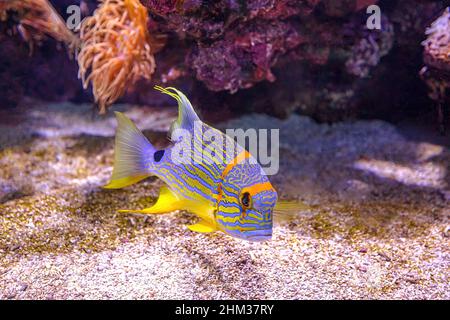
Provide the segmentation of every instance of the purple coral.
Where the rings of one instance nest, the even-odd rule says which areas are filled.
[[[211,90],[216,91],[227,90],[233,93],[242,88],[248,88],[263,80],[274,81],[275,77],[271,70],[280,57],[292,51],[306,40],[306,36],[301,35],[298,17],[305,17],[311,14],[320,0],[304,0],[300,1],[288,0],[257,0],[243,1],[225,0],[217,1],[205,6],[194,0],[181,2],[175,1],[166,1],[158,2],[150,0],[142,1],[155,16],[155,19],[164,19],[163,29],[176,33],[180,37],[194,42],[186,61],[198,80],[202,81]]]
[[[450,7],[448,7],[440,17],[435,21],[432,24],[426,31],[427,39],[422,43],[424,47],[424,59],[426,64],[435,68],[448,71],[450,72]]]
[[[394,42],[394,28],[386,16],[382,15],[381,22],[381,30],[368,30],[365,25],[365,22],[359,19],[353,21],[346,25],[347,31],[352,30],[346,34],[354,41],[357,40],[351,47],[351,54],[345,64],[347,72],[358,77],[366,77],[369,75],[371,68],[377,65],[382,57],[388,54],[392,47]]]
[[[248,88],[255,82],[263,80],[273,81],[275,78],[270,69],[276,62],[279,56],[296,47],[302,42],[302,38],[293,25],[281,22],[273,22],[265,24],[259,23],[246,25],[238,29],[230,31],[226,34],[224,39],[205,46],[201,45],[196,49],[192,51],[188,59],[198,79],[204,82],[209,89],[214,91],[227,90],[234,92],[241,88]]]

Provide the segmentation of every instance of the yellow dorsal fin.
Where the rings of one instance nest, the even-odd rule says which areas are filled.
[[[159,214],[171,212],[176,210],[180,210],[184,209],[185,201],[181,199],[172,191],[166,186],[162,186],[160,190],[160,194],[156,202],[152,207],[139,210],[119,210],[119,212],[124,213],[133,213],[154,214]]]
[[[205,220],[201,220],[199,223],[192,225],[188,225],[187,227],[192,231],[202,233],[208,233],[212,232],[217,231],[217,228],[206,221]]]
[[[164,88],[160,86],[155,86],[154,88],[159,91],[170,96],[175,99],[178,103],[178,119],[173,122],[170,129],[170,133],[174,132],[174,130],[182,128],[182,129],[193,130],[195,122],[200,120],[188,98],[180,91],[175,88],[171,87]]]

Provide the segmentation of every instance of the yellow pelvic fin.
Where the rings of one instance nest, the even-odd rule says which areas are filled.
[[[216,227],[211,224],[210,224],[204,220],[203,220],[198,223],[193,225],[188,225],[187,227],[192,231],[202,233],[208,233],[213,232],[218,230]]]
[[[184,201],[179,198],[176,194],[167,187],[163,186],[160,190],[160,194],[158,199],[156,203],[152,207],[139,210],[119,210],[120,213],[132,213],[153,214],[157,214],[168,213],[177,210],[186,209],[182,206],[184,205]]]

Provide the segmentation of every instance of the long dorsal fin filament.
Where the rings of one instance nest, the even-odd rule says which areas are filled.
[[[155,86],[154,88],[159,91],[170,96],[175,99],[178,103],[178,119],[173,123],[171,127],[170,132],[180,128],[190,130],[194,129],[194,123],[200,120],[188,98],[180,91],[175,88],[171,87],[164,88],[160,86]]]

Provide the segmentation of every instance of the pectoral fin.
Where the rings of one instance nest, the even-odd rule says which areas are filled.
[[[178,210],[184,209],[184,201],[182,200],[166,186],[162,186],[160,190],[160,194],[158,199],[156,203],[152,207],[139,210],[119,210],[120,213],[132,213],[153,214],[159,214],[166,213]]]
[[[276,204],[273,210],[274,219],[278,221],[289,221],[298,218],[299,214],[303,211],[316,211],[317,208],[315,207],[296,200],[292,201],[280,200]]]
[[[204,220],[203,220],[198,223],[193,225],[188,225],[187,227],[192,231],[202,233],[208,233],[212,232],[217,231],[217,228]]]

